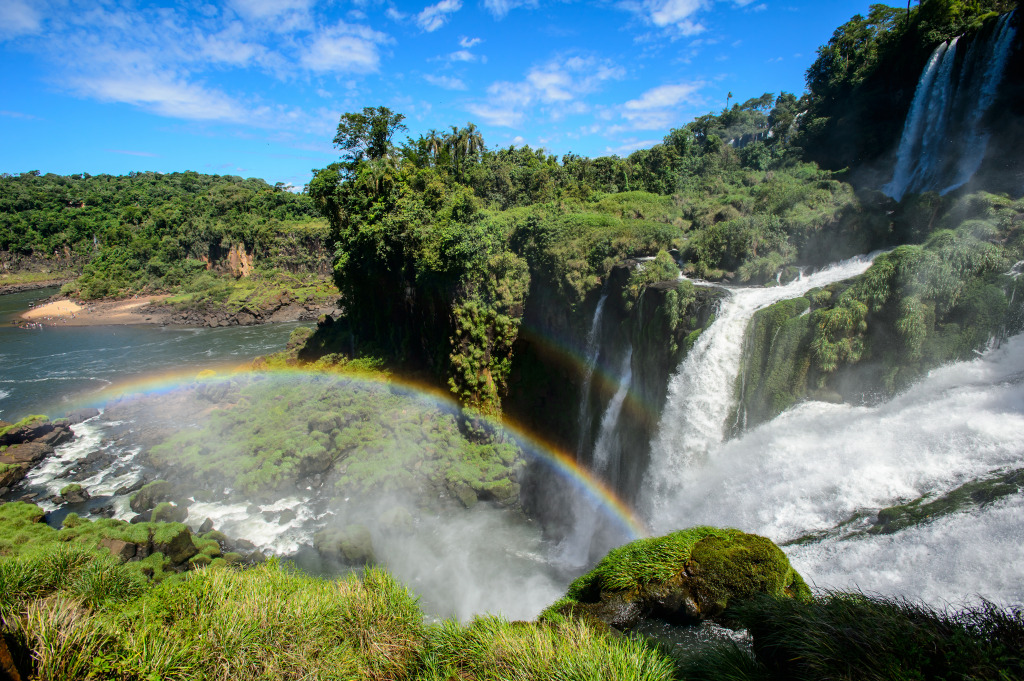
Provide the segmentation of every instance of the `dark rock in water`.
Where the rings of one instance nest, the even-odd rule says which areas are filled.
[[[378,519],[378,524],[384,532],[405,533],[411,532],[414,528],[414,519],[409,510],[401,506],[396,506],[389,509],[380,515]]]
[[[90,509],[89,514],[107,518],[112,518],[115,514],[115,508],[111,505],[103,505]]]
[[[53,448],[47,444],[33,441],[9,446],[3,454],[0,454],[0,463],[36,464],[44,458],[53,453]]]
[[[458,483],[451,488],[452,494],[468,509],[473,507],[478,501],[478,497],[475,491],[468,485],[464,483]]]
[[[83,503],[89,500],[91,497],[87,490],[86,490],[76,483],[68,485],[61,489],[58,503],[66,503],[70,504]]]
[[[720,618],[729,604],[762,595],[810,599],[811,592],[782,551],[768,539],[736,530],[707,527],[697,527],[660,537],[638,540],[610,552],[593,570],[574,581],[569,587],[565,598],[540,615],[542,619],[576,618],[621,629],[633,628],[644,618],[654,618],[680,624],[694,624],[703,620]]]
[[[316,533],[314,537],[314,547],[325,558],[336,560],[345,564],[357,566],[375,562],[375,558],[371,534],[365,526],[359,525],[350,525],[340,529],[329,528]]]
[[[257,548],[255,544],[245,539],[236,539],[234,542],[235,548],[240,552],[251,552],[257,550]]]
[[[132,524],[136,524],[146,522],[150,522],[151,518],[152,511],[150,510],[139,514],[131,518],[129,522]]]
[[[286,509],[281,512],[279,517],[277,521],[279,525],[285,525],[291,522],[296,518],[296,514],[294,510],[290,509]]]
[[[179,523],[184,522],[188,515],[188,509],[169,502],[161,502],[151,511],[151,520],[154,522],[168,522]]]
[[[29,443],[39,439],[50,433],[54,430],[54,425],[47,420],[37,420],[20,426],[14,427],[15,424],[7,424],[8,430],[0,435],[0,446],[8,446],[25,443]]]
[[[198,532],[200,535],[204,535],[210,532],[214,529],[214,525],[213,520],[207,517],[202,524],[198,527]]]
[[[37,441],[52,447],[56,447],[74,439],[74,434],[69,427],[63,426],[55,426],[51,431],[38,438]]]
[[[120,496],[131,494],[141,489],[146,484],[145,479],[141,479],[129,485],[120,487],[115,491],[115,495]]]
[[[83,422],[100,414],[99,410],[95,408],[88,408],[66,412],[65,416],[70,425],[75,425]]]
[[[157,480],[145,485],[132,495],[130,502],[131,509],[139,513],[153,509],[159,503],[167,500],[171,498],[173,490],[173,485],[169,482],[161,480]]]
[[[122,562],[125,562],[136,556],[137,548],[136,544],[117,539],[109,538],[105,538],[100,541],[100,546],[106,548],[116,557]]]

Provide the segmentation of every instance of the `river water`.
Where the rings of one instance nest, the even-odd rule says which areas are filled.
[[[175,371],[200,370],[231,364],[241,364],[258,356],[283,350],[290,334],[300,323],[269,324],[245,327],[193,328],[146,325],[78,327],[45,326],[41,329],[18,328],[13,322],[34,303],[55,294],[56,289],[44,289],[0,296],[0,420],[12,422],[31,414],[45,414],[53,418],[60,416],[103,388],[139,377]]]

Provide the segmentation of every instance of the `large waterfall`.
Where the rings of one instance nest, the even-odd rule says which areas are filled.
[[[921,74],[904,126],[892,179],[881,188],[890,197],[899,200],[908,192],[935,191],[946,193],[967,183],[982,164],[990,136],[985,128],[984,119],[997,94],[1015,33],[1009,13],[1000,18],[991,36],[975,39],[964,56],[958,55],[959,37],[941,44],[935,49]]]
[[[781,300],[801,296],[809,290],[858,275],[866,270],[872,262],[872,256],[859,256],[836,264],[782,286],[738,288],[723,302],[715,321],[699,338],[669,383],[667,402],[660,419],[657,433],[651,444],[651,458],[642,498],[648,514],[657,527],[665,517],[676,520],[672,510],[689,469],[703,463],[722,442],[725,431],[725,421],[733,403],[735,382],[739,371],[743,339],[748,322],[757,310]]]

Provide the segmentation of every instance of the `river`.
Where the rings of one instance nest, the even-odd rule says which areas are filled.
[[[57,418],[102,388],[143,376],[194,368],[195,372],[228,364],[241,364],[257,356],[283,350],[291,332],[303,323],[270,324],[242,327],[194,328],[149,325],[74,327],[46,326],[40,329],[19,328],[13,322],[34,303],[53,295],[57,289],[42,289],[28,292],[0,295],[0,420],[12,422],[31,414],[44,414]]]

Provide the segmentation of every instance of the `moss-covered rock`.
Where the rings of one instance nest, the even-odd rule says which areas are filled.
[[[167,500],[173,495],[173,485],[169,482],[162,480],[158,480],[147,484],[141,488],[130,497],[130,508],[137,513],[143,513],[152,509],[159,503]]]
[[[176,505],[169,502],[161,502],[152,510],[151,519],[152,522],[172,522],[179,523],[184,522],[188,515],[188,510],[182,506]]]
[[[368,529],[362,525],[349,525],[341,529],[330,528],[317,532],[314,536],[314,547],[322,555],[349,565],[363,565],[375,562],[375,558],[372,537]]]
[[[719,619],[730,604],[764,594],[779,597],[810,598],[810,590],[782,551],[767,538],[735,530],[701,526],[659,537],[638,540],[612,551],[591,571],[571,583],[565,596],[541,614],[541,619],[556,620],[566,617],[604,623],[617,628],[630,628],[647,616],[678,623],[694,623],[706,619]]]

